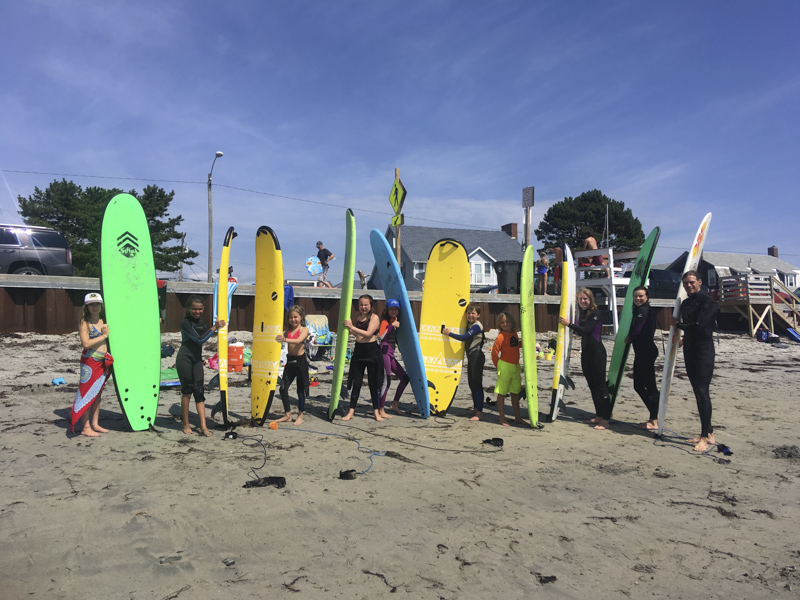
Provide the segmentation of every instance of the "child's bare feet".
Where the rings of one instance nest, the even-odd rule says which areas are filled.
[[[602,420],[598,417],[596,417],[591,419],[583,421],[584,424],[590,424],[592,425],[597,424]]]
[[[344,421],[348,421],[352,419],[354,415],[354,409],[350,409],[346,415],[341,419]]]
[[[210,437],[212,436],[212,432],[211,432],[206,428],[202,428],[201,431],[201,433],[203,436]]]
[[[276,423],[285,422],[289,422],[292,420],[291,415],[291,413],[288,413],[281,417],[280,418],[275,420]]]
[[[609,424],[608,420],[598,419],[596,424],[594,428],[596,430],[606,430]]]
[[[482,412],[478,411],[475,411],[473,416],[470,419],[470,421],[480,421],[482,418]]]
[[[304,414],[300,413],[294,423],[295,426],[300,425],[302,425],[303,421],[303,415]]]
[[[109,430],[99,426],[100,425],[92,425],[92,427],[91,427],[95,432],[100,433],[107,433],[110,431]]]
[[[95,431],[87,424],[81,431],[81,435],[89,437],[100,437],[100,433],[99,433]]]
[[[382,419],[390,419],[394,418],[392,416],[387,414],[385,410],[386,409],[381,409],[380,412],[380,416],[384,418]]]
[[[500,425],[510,427],[510,424],[505,420],[500,420],[499,423]]]
[[[399,402],[393,402],[390,407],[390,410],[399,415],[403,414],[402,413],[399,406]]]
[[[184,426],[182,430],[183,433],[187,435],[194,435],[194,433],[189,426]]]
[[[380,410],[375,410],[373,411],[375,419],[375,420],[381,422],[385,420],[381,417]]]
[[[518,424],[524,425],[526,424],[524,420],[520,417],[521,418],[515,418],[514,422]]]

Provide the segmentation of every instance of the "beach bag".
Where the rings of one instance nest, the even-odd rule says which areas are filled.
[[[769,338],[770,334],[767,330],[763,328],[759,328],[756,332],[756,340],[760,342],[767,342]]]
[[[165,358],[170,357],[174,354],[175,350],[174,349],[170,344],[165,343],[161,345],[161,358]]]

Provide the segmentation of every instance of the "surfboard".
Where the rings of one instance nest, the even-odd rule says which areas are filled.
[[[626,363],[631,345],[624,342],[629,333],[633,315],[633,292],[635,288],[644,285],[647,279],[660,234],[660,228],[656,227],[649,234],[640,250],[632,271],[623,306],[618,323],[618,328],[610,363],[607,382],[612,411],[621,385]]]
[[[428,384],[416,324],[401,273],[392,250],[383,234],[378,229],[373,229],[370,233],[370,241],[377,269],[386,298],[394,298],[398,300],[400,307],[401,326],[397,331],[397,343],[402,354],[402,359],[406,372],[409,377],[413,393],[422,418],[427,418],[431,415],[428,392]]]
[[[113,375],[118,401],[133,431],[146,430],[154,424],[158,403],[161,366],[159,308],[153,250],[146,216],[140,202],[130,194],[117,194],[106,207],[101,225],[101,288],[105,305],[106,321],[109,327],[108,351],[114,356]]]
[[[658,428],[656,436],[661,437],[663,430],[666,410],[680,339],[680,332],[675,325],[670,327],[665,356],[659,401]],[[702,252],[710,224],[712,213],[708,213],[701,222],[689,251],[684,268],[683,273],[692,270],[696,270],[702,257]],[[680,317],[680,305],[688,296],[681,284],[675,302],[672,315],[676,318]]]
[[[428,394],[431,413],[437,416],[444,416],[452,403],[460,380],[465,349],[464,343],[446,336],[442,332],[443,327],[448,327],[455,333],[463,335],[467,329],[466,308],[469,301],[470,287],[470,263],[465,249],[461,243],[453,239],[446,238],[438,241],[433,245],[427,262],[421,309],[419,339],[428,385]],[[402,328],[405,316],[402,312],[400,318]]]
[[[255,425],[262,426],[269,412],[274,396],[280,369],[281,343],[275,340],[276,336],[281,334],[284,317],[284,297],[282,252],[275,232],[269,227],[263,226],[258,229],[256,236],[256,268],[253,336],[251,367],[251,412],[252,420]]]
[[[337,409],[342,387],[349,336],[349,330],[344,327],[344,321],[351,317],[355,271],[356,237],[356,230],[354,214],[351,209],[347,209],[345,217],[346,225],[346,241],[343,278],[340,297],[336,344],[334,358],[333,377],[328,415],[329,420],[333,421]]]
[[[523,372],[525,380],[525,389],[530,423],[531,427],[538,427],[538,401],[535,320],[534,293],[535,289],[535,253],[533,247],[529,245],[525,251],[522,262],[520,280],[520,327],[522,339]]]
[[[554,375],[551,396],[551,404],[549,418],[551,422],[557,419],[565,392],[568,387],[574,389],[575,385],[569,376],[570,357],[572,345],[572,331],[567,327],[559,323],[557,334],[557,345],[554,360]],[[564,248],[564,261],[562,265],[561,298],[559,316],[565,318],[571,322],[574,320],[576,287],[575,267],[573,257],[570,249],[565,243]]]
[[[229,227],[224,239],[220,263],[220,281],[224,285],[218,285],[216,301],[217,309],[217,319],[225,321],[225,326],[218,329],[218,368],[220,392],[220,399],[218,407],[222,411],[224,427],[229,427],[228,402],[228,344],[229,316],[228,287],[227,283],[230,261],[230,244],[237,235],[233,227]]]

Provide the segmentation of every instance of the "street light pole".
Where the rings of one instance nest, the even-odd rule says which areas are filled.
[[[209,225],[208,242],[208,283],[212,283],[213,279],[213,221],[212,198],[212,178],[213,168],[217,158],[223,157],[223,152],[217,151],[208,176],[208,221]]]

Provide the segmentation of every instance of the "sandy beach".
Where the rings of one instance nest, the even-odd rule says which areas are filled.
[[[634,426],[647,416],[627,373],[609,431],[596,431],[581,422],[593,408],[577,355],[570,373],[576,384],[558,421],[541,429],[498,426],[495,408],[490,406],[482,423],[466,418],[471,402],[465,378],[446,418],[398,416],[385,423],[374,422],[365,399],[351,422],[326,419],[331,374],[322,363],[302,427],[284,424],[277,430],[239,426],[240,439],[226,440],[218,427],[211,438],[181,434],[178,389],[162,389],[155,431],[130,433],[110,383],[104,393],[100,423],[112,431],[92,440],[68,430],[69,409],[78,383],[78,335],[4,334],[0,384],[3,482],[0,497],[0,533],[5,541],[0,579],[4,598],[102,599],[377,598],[530,598],[796,598],[800,585],[800,457],[786,457],[786,447],[800,445],[800,412],[797,408],[800,344],[779,349],[739,334],[720,333],[712,395],[717,441],[730,447],[734,454],[697,454],[679,437],[699,434],[699,417],[680,356],[667,415],[668,437],[662,442]],[[233,418],[250,419],[250,391],[245,374],[231,373],[230,404]],[[540,411],[549,407],[553,362],[538,361]],[[286,487],[243,488],[254,474],[286,478]],[[360,473],[354,480],[339,479],[339,472],[350,468]],[[485,369],[484,387],[493,388],[495,370]],[[496,436],[505,441],[502,449],[481,442]],[[415,406],[410,390],[402,397],[405,408]],[[249,346],[250,333],[230,332]],[[277,397],[270,418],[283,414]],[[178,348],[178,333],[162,336]],[[209,407],[219,398],[214,390],[208,394]],[[64,377],[66,385],[52,386],[55,377]]]

